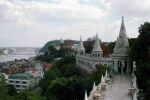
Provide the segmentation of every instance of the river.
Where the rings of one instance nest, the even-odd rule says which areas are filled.
[[[4,54],[0,54],[0,63],[3,62],[12,61],[16,59],[18,60],[21,59],[29,59],[30,57],[34,57],[38,54],[37,50],[39,49],[36,48],[12,48],[16,50],[11,51],[11,53]]]

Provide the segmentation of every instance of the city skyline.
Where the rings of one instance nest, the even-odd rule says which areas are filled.
[[[64,39],[70,39],[79,40],[81,34],[84,41],[88,38],[94,36],[98,31],[99,37],[102,41],[106,42],[115,41],[119,32],[121,20],[121,17],[124,16],[125,23],[127,34],[130,38],[138,36],[138,27],[146,21],[150,21],[150,15],[149,11],[150,7],[150,0],[131,0],[133,1],[126,0],[121,2],[118,0],[61,0],[24,0],[20,1],[16,0],[1,0],[0,3],[0,47],[41,47],[47,42],[51,40],[60,39],[61,37]]]

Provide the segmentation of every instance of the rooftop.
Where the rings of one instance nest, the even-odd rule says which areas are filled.
[[[17,73],[19,74],[14,74],[9,76],[9,79],[16,79],[27,80],[31,80],[29,79],[33,78],[31,74],[29,73]]]

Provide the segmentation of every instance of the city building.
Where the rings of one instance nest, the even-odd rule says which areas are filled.
[[[104,57],[102,47],[101,49],[99,38],[98,39],[98,34],[96,35],[95,40],[94,46],[92,50],[91,54],[87,54],[85,53],[85,49],[83,45],[82,38],[80,37],[79,45],[77,50],[76,59],[76,65],[88,71],[88,72],[92,71],[96,69],[96,65],[101,64],[106,65],[111,68],[114,72],[124,73],[125,72],[131,72],[132,69],[130,65],[129,55],[128,52],[130,48],[129,47],[128,39],[127,38],[126,31],[124,23],[124,20],[122,16],[121,28],[120,29],[119,36],[117,38],[115,46],[113,53],[110,57]]]
[[[21,73],[17,74],[14,74],[9,76],[8,80],[8,84],[12,85],[16,88],[14,89],[20,90],[33,88],[35,86],[35,82],[33,76],[29,73]]]

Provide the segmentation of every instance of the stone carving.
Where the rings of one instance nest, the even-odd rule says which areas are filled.
[[[137,62],[133,61],[133,71],[136,71],[136,63]]]

